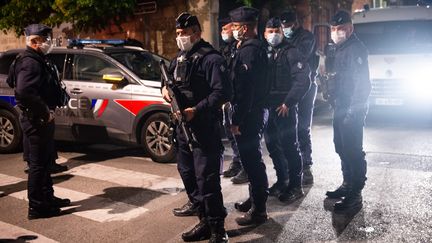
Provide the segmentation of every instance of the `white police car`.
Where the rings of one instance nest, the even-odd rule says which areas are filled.
[[[163,99],[160,92],[160,77],[159,60],[166,60],[139,47],[129,46],[123,40],[73,40],[68,47],[55,47],[49,55],[56,65],[71,97],[69,104],[56,110],[56,140],[91,142],[97,142],[118,141],[142,144],[149,155],[156,162],[168,162],[173,160],[175,156],[175,149],[171,142],[169,124],[169,117],[170,107]],[[14,92],[6,83],[9,67],[15,56],[23,50],[17,49],[0,53],[0,154],[15,151],[20,148],[22,136],[18,118],[19,113],[14,98]]]

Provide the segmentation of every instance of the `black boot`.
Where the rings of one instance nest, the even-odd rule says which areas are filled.
[[[353,212],[357,212],[361,209],[363,205],[362,202],[362,198],[361,191],[350,191],[342,201],[335,203],[334,208],[334,212],[337,213]]]
[[[209,243],[228,243],[228,236],[225,230],[223,221],[217,221],[215,222],[210,222],[209,224],[211,233],[211,237],[210,238]]]
[[[50,169],[50,173],[54,174],[57,173],[63,172],[68,170],[68,167],[65,165],[61,165],[54,162],[51,166]]]
[[[269,189],[269,194],[270,196],[279,197],[280,194],[287,188],[287,184],[285,182],[277,181],[276,183],[272,185]]]
[[[238,174],[234,177],[231,180],[233,184],[241,184],[249,182],[248,176],[245,170],[244,169],[243,167]]]
[[[265,209],[257,210],[254,205],[246,214],[241,217],[236,218],[235,221],[236,221],[238,225],[242,226],[255,225],[259,225],[264,223],[268,220],[268,216],[266,211]]]
[[[173,209],[173,213],[174,215],[179,217],[192,216],[198,216],[199,212],[198,210],[198,206],[194,205],[191,201],[188,201],[186,204],[179,208],[177,208]]]
[[[34,208],[30,207],[28,211],[28,218],[29,220],[41,218],[48,218],[61,215],[61,210],[57,207],[52,207]]]
[[[54,196],[50,199],[49,204],[53,207],[59,207],[57,208],[69,206],[71,203],[70,199],[64,198],[59,198],[55,196]]]
[[[236,176],[240,171],[242,168],[241,163],[237,161],[232,161],[230,165],[228,169],[229,170],[224,171],[223,174],[224,177],[228,178]]]
[[[351,187],[348,183],[344,181],[342,185],[337,188],[336,190],[332,191],[327,191],[326,194],[327,197],[332,199],[336,199],[344,197],[350,192],[351,188]]]
[[[249,197],[246,201],[242,202],[236,202],[234,205],[235,209],[236,209],[241,212],[247,212],[251,209],[252,205],[251,199]]]
[[[198,241],[209,239],[210,239],[211,233],[210,228],[205,218],[201,219],[199,223],[196,225],[189,231],[182,234],[182,238],[185,242]]]
[[[280,201],[288,204],[292,203],[298,199],[304,196],[304,194],[303,190],[301,186],[289,186],[278,198]]]
[[[310,166],[305,166],[303,169],[303,185],[312,185],[314,182],[314,178],[312,172],[312,170]]]

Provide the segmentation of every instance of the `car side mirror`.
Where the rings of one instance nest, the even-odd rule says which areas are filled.
[[[128,82],[127,81],[123,75],[119,73],[113,73],[111,74],[104,74],[103,77],[102,77],[105,82],[112,84],[112,85],[111,89],[114,90],[120,89],[126,86]]]

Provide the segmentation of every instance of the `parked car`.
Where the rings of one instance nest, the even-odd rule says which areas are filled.
[[[159,62],[166,59],[143,49],[139,47],[122,45],[120,40],[75,40],[67,47],[55,47],[49,55],[56,65],[71,97],[67,106],[56,109],[56,127],[55,140],[89,142],[94,143],[98,142],[117,141],[141,144],[152,159],[158,162],[168,162],[173,160],[175,155],[175,149],[171,141],[169,112],[171,107],[163,99],[160,92],[160,75]],[[7,77],[10,64],[23,49],[15,49],[0,53],[0,154],[19,150],[22,138],[22,133],[18,119],[20,110],[16,107],[13,89],[9,88],[5,81]]]

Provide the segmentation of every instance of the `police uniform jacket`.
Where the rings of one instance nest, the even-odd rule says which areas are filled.
[[[349,113],[354,114],[358,112],[366,112],[367,109],[368,99],[371,89],[371,83],[369,77],[368,58],[368,53],[366,48],[362,42],[357,37],[354,32],[347,40],[337,45],[334,56],[334,69],[336,73],[335,79],[336,85],[335,104],[336,108],[341,108],[346,109]]]
[[[225,44],[221,46],[220,51],[222,55],[226,61],[227,65],[227,67],[230,67],[235,53],[237,43],[238,42],[234,40],[228,43],[223,43]]]
[[[249,39],[242,42],[240,47],[237,50],[230,68],[231,73],[230,77],[232,81],[234,90],[234,94],[232,103],[234,112],[232,116],[232,125],[239,125],[243,123],[248,113],[255,109],[264,109],[269,89],[269,85],[266,78],[267,72],[267,59],[265,45],[263,42],[257,39]]]
[[[268,97],[268,105],[273,108],[279,106],[284,103],[286,106],[291,107],[296,105],[302,98],[308,90],[310,86],[309,72],[310,72],[308,65],[304,60],[299,50],[284,39],[282,43],[273,48],[269,47],[268,50],[268,78],[270,85],[270,94]]]
[[[291,44],[298,48],[301,54],[308,64],[311,72],[310,76],[313,83],[317,74],[317,70],[319,63],[319,57],[316,53],[317,47],[316,40],[314,36],[311,32],[307,30],[302,27],[298,27],[294,32],[288,40]]]
[[[49,62],[43,54],[38,52],[28,46],[25,51],[21,53],[16,62],[15,68],[16,78],[16,83],[15,96],[19,107],[23,110],[24,114],[31,114],[32,118],[47,120],[49,116],[49,110],[54,110],[58,102],[57,97],[54,95],[58,86],[53,82],[59,82],[57,70],[53,64]]]
[[[175,59],[171,63],[169,70],[174,77],[174,83],[178,88],[182,96],[179,101],[182,105],[182,109],[189,107],[196,107],[196,119],[205,117],[208,118],[215,115],[224,102],[228,100],[231,94],[231,86],[228,80],[226,72],[226,66],[224,58],[207,42],[200,40],[188,52],[180,51]]]

